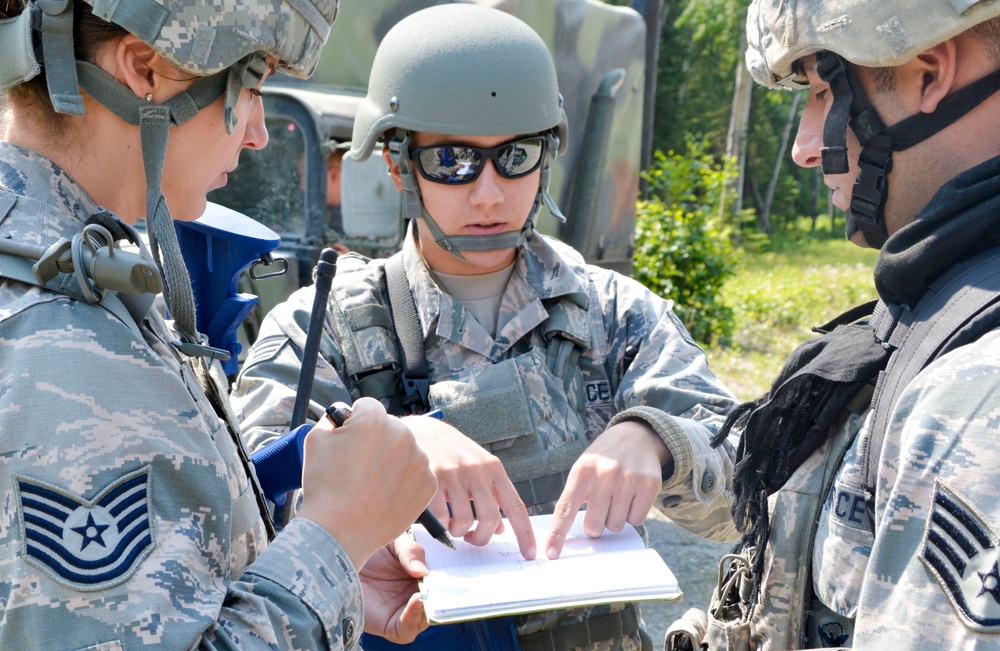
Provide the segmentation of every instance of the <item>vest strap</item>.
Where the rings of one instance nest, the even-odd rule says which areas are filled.
[[[529,479],[513,482],[514,487],[524,503],[528,507],[556,501],[560,496],[568,478],[569,469],[563,471],[533,479]]]
[[[557,627],[519,638],[519,644],[522,651],[568,651],[577,647],[586,647],[604,641],[631,635],[639,630],[639,616],[635,604],[628,604],[622,611],[588,619],[583,621]]]

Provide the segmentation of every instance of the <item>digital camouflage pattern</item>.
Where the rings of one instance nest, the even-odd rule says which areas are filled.
[[[676,471],[665,480],[658,504],[672,519],[703,535],[725,540],[734,534],[725,491],[732,469],[732,446],[712,450],[707,442],[735,401],[708,368],[704,356],[672,312],[671,305],[631,279],[584,263],[577,253],[559,242],[534,234],[522,244],[498,314],[496,338],[490,336],[461,303],[439,290],[418,252],[411,232],[407,237],[401,255],[415,301],[432,378],[432,406],[442,406],[446,422],[471,401],[487,412],[494,401],[509,404],[519,398],[522,408],[487,418],[464,417],[478,426],[462,430],[502,460],[513,481],[568,469],[586,446],[605,430],[614,415],[626,412],[653,423],[673,454]],[[309,286],[269,313],[234,388],[234,407],[241,414],[250,448],[256,448],[287,430],[314,293]],[[345,376],[345,347],[327,318],[308,418],[319,419],[325,406],[335,401],[351,401],[360,396],[357,386]],[[589,348],[582,353],[569,391],[545,369],[544,323],[556,309],[566,309],[564,329],[579,336]],[[369,289],[381,283],[385,260],[370,261],[340,293],[336,285],[360,258],[348,256],[342,260],[332,296],[342,301],[327,313],[353,310]],[[607,607],[543,613],[516,618],[521,636],[607,612]],[[376,362],[396,357],[390,341],[371,326],[358,334],[357,341],[366,342],[358,354]],[[638,635],[591,646],[596,651],[640,649]],[[555,498],[529,508],[532,513],[551,513]],[[500,390],[503,386],[526,387],[517,398]],[[626,365],[626,349],[635,346],[636,356]]]
[[[1000,573],[998,566],[1000,508],[995,501],[996,427],[1000,414],[995,397],[1000,389],[1000,332],[995,331],[935,361],[912,381],[898,401],[885,441],[880,462],[873,537],[865,507],[862,451],[870,433],[869,410],[849,412],[835,436],[818,449],[769,501],[770,531],[761,597],[754,611],[720,621],[708,613],[708,649],[872,648],[889,647],[896,649],[958,648],[977,643],[996,644],[1000,630]],[[717,591],[710,612],[720,602]]]
[[[259,52],[272,54],[282,61],[281,70],[296,77],[306,77],[314,72],[319,60],[319,56],[337,14],[338,0],[212,0],[126,0],[120,3],[106,3],[99,0],[86,0],[92,5],[96,16],[118,24],[144,40],[172,63],[182,69],[200,76],[212,74],[227,68],[247,55]]]
[[[876,535],[858,604],[855,645],[864,649],[892,645],[892,649],[963,648],[1000,644],[1000,573],[998,569],[1000,542],[1000,503],[997,499],[997,430],[1000,420],[1000,332],[995,331],[937,360],[916,377],[899,399],[887,433],[881,459],[875,506]]]
[[[1000,4],[987,0],[955,0],[914,4],[909,0],[883,0],[879,2],[860,2],[848,0],[754,0],[748,11],[746,64],[756,82],[767,87],[783,86],[800,88],[805,86],[803,77],[793,70],[794,63],[808,55],[821,51],[835,52],[854,64],[869,67],[887,67],[905,63],[931,47],[960,33],[985,20],[1000,15]]]
[[[38,287],[7,279],[0,281],[0,493],[0,649],[136,648],[147,645],[175,649],[268,649],[354,648],[362,626],[360,581],[344,550],[316,523],[297,519],[270,544],[237,434],[216,412],[228,413],[221,368],[181,359],[168,342],[176,337],[154,309],[140,323],[126,322],[105,309]],[[97,206],[66,174],[49,161],[16,146],[0,142],[0,237],[43,245],[77,233]]]

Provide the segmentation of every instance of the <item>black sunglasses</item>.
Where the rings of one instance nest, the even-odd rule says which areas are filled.
[[[515,179],[526,175],[538,168],[544,156],[546,148],[545,136],[528,136],[487,148],[464,145],[442,144],[424,147],[417,147],[410,150],[410,157],[423,177],[432,182],[454,185],[470,183],[476,180],[481,172],[486,160],[492,159],[497,172],[504,178]]]

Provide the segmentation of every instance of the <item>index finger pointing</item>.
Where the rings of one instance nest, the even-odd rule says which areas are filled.
[[[582,493],[583,489],[576,480],[576,475],[571,473],[563,492],[555,506],[551,523],[551,527],[545,544],[546,554],[549,559],[557,559],[561,553],[567,535],[575,520],[577,514],[585,499]]]
[[[528,512],[526,507],[509,480],[505,476],[504,480],[495,484],[494,493],[498,503],[513,530],[518,543],[521,554],[527,560],[533,560],[536,555],[536,543]]]

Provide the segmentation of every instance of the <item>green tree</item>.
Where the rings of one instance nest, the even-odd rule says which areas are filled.
[[[730,239],[730,229],[720,217],[719,204],[724,186],[733,170],[706,152],[708,142],[688,137],[683,154],[655,152],[653,163],[646,175],[649,186],[649,199],[637,202],[636,247],[633,265],[633,276],[656,293],[675,302],[675,311],[696,340],[705,343],[728,339],[732,328],[732,310],[718,299],[721,284],[735,272],[735,251]]]

